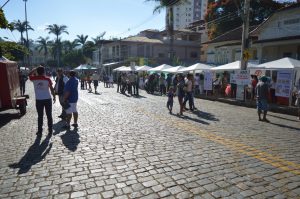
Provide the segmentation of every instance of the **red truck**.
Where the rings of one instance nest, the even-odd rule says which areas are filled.
[[[19,109],[21,115],[24,115],[26,112],[27,100],[28,96],[21,96],[20,85],[18,69],[17,63],[12,61],[9,61],[0,57],[0,111],[10,109]]]

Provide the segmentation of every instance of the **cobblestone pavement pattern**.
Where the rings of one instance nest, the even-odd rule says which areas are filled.
[[[30,96],[27,114],[19,119],[16,110],[0,112],[1,121],[0,136],[0,198],[137,198],[278,198],[300,198],[300,123],[292,116],[270,113],[271,124],[258,121],[255,109],[196,99],[197,112],[185,112],[185,117],[181,118],[168,113],[166,106],[166,97],[150,95],[143,92],[140,98],[129,97],[116,93],[116,88],[111,89],[100,87],[101,95],[80,91],[79,110],[79,130],[61,131],[62,122],[56,117],[61,113],[58,102],[53,106],[54,128],[55,132],[51,139],[47,139],[45,129],[41,140],[36,139],[37,121],[32,86],[29,81],[27,85]],[[177,98],[174,102],[174,112],[178,111]]]

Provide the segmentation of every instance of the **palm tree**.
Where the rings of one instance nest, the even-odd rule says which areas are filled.
[[[145,0],[146,2],[150,1],[159,3],[158,4],[154,9],[153,13],[160,13],[162,9],[166,9],[167,10],[166,15],[166,19],[165,17],[166,23],[166,28],[170,40],[169,53],[170,62],[172,63],[174,59],[174,24],[173,7],[174,5],[178,5],[182,3],[187,2],[187,0]]]
[[[39,37],[37,41],[36,41],[38,44],[37,49],[39,52],[44,51],[44,63],[46,63],[47,59],[49,44],[49,37],[43,38],[44,37]]]
[[[77,35],[77,37],[76,41],[82,45],[83,47],[86,42],[88,37],[88,35],[85,35],[81,34],[83,35]]]
[[[56,42],[56,51],[57,65],[59,68],[60,62],[60,53],[61,41],[59,40],[59,36],[64,33],[69,34],[67,31],[67,26],[63,25],[59,26],[61,25],[54,24],[52,25],[48,25],[46,29],[47,30],[49,31],[49,34],[54,34],[56,37],[55,44]]]
[[[72,42],[68,40],[64,41],[63,40],[62,46],[65,53],[71,51],[73,51],[76,47],[80,45],[77,41],[76,39],[72,41]]]
[[[25,21],[22,22],[19,20],[16,21],[15,20],[12,24],[13,26],[13,30],[18,30],[16,31],[20,32],[21,36],[21,40],[20,38],[21,44],[22,44],[26,46],[25,44],[29,41],[26,41],[26,38],[25,40],[23,34],[26,30],[26,24],[27,26],[27,30],[35,30],[30,26],[28,20],[27,22]]]

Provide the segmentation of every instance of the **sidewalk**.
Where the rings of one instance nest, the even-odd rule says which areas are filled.
[[[229,98],[220,97],[218,98],[214,96],[199,95],[201,96],[196,96],[196,98],[207,100],[216,101],[233,105],[249,107],[250,108],[256,108],[256,101],[239,101],[235,99]],[[290,115],[297,116],[298,112],[298,108],[294,106],[288,107],[290,106],[283,106],[275,104],[269,104],[269,111],[272,112],[280,113]]]

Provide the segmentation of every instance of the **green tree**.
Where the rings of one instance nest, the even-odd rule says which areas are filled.
[[[212,39],[226,32],[241,26],[243,22],[242,17],[242,13],[244,0],[208,0],[208,4],[207,11],[205,16],[205,20],[208,28],[208,35],[210,39]],[[250,26],[257,25],[261,23],[269,16],[277,10],[285,6],[288,3],[271,0],[251,0],[250,3],[251,10],[250,15]]]
[[[88,43],[87,41],[83,48],[83,55],[90,59],[92,59],[93,55],[93,50],[94,52],[97,48],[93,42],[92,41],[88,41]]]
[[[26,38],[25,40],[23,34],[26,30],[26,24],[27,26],[27,30],[35,30],[30,26],[28,20],[27,22],[25,21],[21,22],[20,20],[16,20],[18,21],[14,21],[12,24],[13,26],[13,30],[18,30],[16,31],[20,32],[21,36],[20,43],[26,46],[28,45],[26,45],[28,41],[26,41]]]
[[[0,42],[0,48],[2,52],[2,55],[9,59],[10,60],[15,61],[19,61],[23,60],[24,56],[28,54],[28,50],[23,46],[14,42],[6,41],[2,41],[4,42]]]
[[[82,45],[82,48],[84,46],[87,41],[88,37],[88,35],[82,35],[84,34],[80,35],[77,35],[77,39],[76,40],[78,43]]]
[[[83,63],[85,63],[85,58],[82,52],[80,51],[82,50],[74,50],[72,51],[71,51],[63,55],[62,59],[64,64],[67,66],[76,67]]]
[[[167,10],[166,15],[166,19],[165,17],[166,23],[166,30],[167,30],[170,41],[169,52],[170,63],[172,63],[174,59],[174,25],[173,6],[175,5],[179,5],[179,4],[187,2],[186,0],[144,0],[146,1],[150,1],[155,2],[158,4],[154,9],[154,13],[159,12],[157,13],[161,12],[162,9],[166,9]]]
[[[61,41],[59,40],[59,36],[64,33],[69,34],[67,31],[67,26],[65,25],[60,25],[55,24],[51,25],[48,25],[46,29],[47,30],[49,31],[49,34],[54,34],[56,37],[55,44],[56,42],[55,48],[56,52],[57,66],[58,67],[60,66],[60,62],[61,46]]]
[[[35,41],[39,44],[38,45],[36,48],[39,52],[43,51],[44,53],[44,63],[46,63],[48,54],[49,54],[48,50],[49,46],[49,37],[43,38],[44,37],[39,37],[37,41]]]
[[[0,9],[0,29],[8,29],[12,30],[13,29],[13,25],[8,22],[2,9]]]
[[[72,42],[68,40],[64,41],[63,41],[62,45],[64,53],[67,53],[74,50],[74,49],[80,45],[80,43],[79,45],[76,39],[72,41]]]

